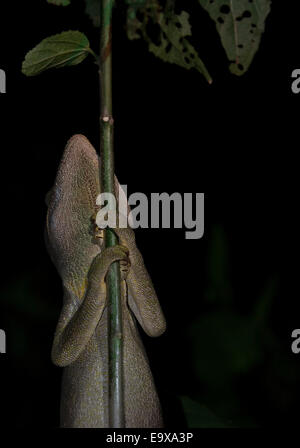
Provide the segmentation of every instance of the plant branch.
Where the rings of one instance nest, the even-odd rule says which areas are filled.
[[[113,137],[112,94],[112,16],[113,0],[102,0],[100,13],[101,20],[100,43],[100,100],[101,107],[100,124],[100,142],[101,170],[100,177],[102,185],[102,192],[106,192],[115,194],[114,187],[114,170]],[[122,322],[121,309],[120,276],[119,262],[115,262],[111,266],[106,278],[108,311],[108,323],[109,369],[109,426],[115,428],[124,428],[123,384],[122,359]],[[117,244],[117,239],[114,233],[110,229],[105,229],[105,243],[106,247],[111,247]]]

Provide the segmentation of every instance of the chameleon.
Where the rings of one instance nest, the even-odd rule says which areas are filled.
[[[166,330],[166,322],[152,282],[144,263],[142,256],[136,245],[134,231],[131,227],[113,229],[118,236],[119,244],[113,247],[104,247],[103,230],[98,227],[95,221],[97,210],[96,199],[100,192],[100,182],[99,175],[101,161],[94,148],[87,138],[79,134],[73,136],[67,143],[59,166],[54,185],[48,194],[46,200],[48,206],[45,230],[46,245],[50,256],[62,280],[63,292],[63,304],[55,331],[51,354],[52,363],[63,368],[60,409],[60,427],[97,428],[109,428],[109,387],[107,301],[105,279],[110,266],[115,261],[120,261],[123,349],[123,384],[125,427],[134,428],[163,427],[162,411],[148,359],[139,334],[138,322],[148,336],[159,337]],[[115,191],[121,188],[115,176]]]

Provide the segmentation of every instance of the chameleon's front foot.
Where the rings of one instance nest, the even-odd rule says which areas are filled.
[[[121,247],[127,255],[127,259],[121,259],[120,262],[120,268],[121,280],[125,280],[127,278],[131,264],[129,259],[128,256],[129,251],[126,245],[127,244],[120,244],[119,247]],[[104,237],[104,229],[97,226],[96,220],[97,212],[95,212],[91,218],[93,229],[93,235],[96,241],[100,247],[103,245]]]
[[[133,230],[130,226],[128,220],[125,216],[120,214],[118,220],[116,227],[110,228],[111,231],[115,233],[119,240],[120,245],[124,246],[128,248],[130,252],[135,248],[135,235]],[[97,219],[97,212],[92,216],[92,220],[94,227],[94,232],[95,238],[99,239],[103,238],[103,231],[107,226],[106,217],[103,217],[103,220]],[[119,227],[119,220],[122,216],[123,221],[127,222],[127,227]]]
[[[56,365],[64,367],[72,363],[77,359],[88,343],[102,315],[106,302],[106,291],[105,278],[111,264],[116,261],[128,263],[128,248],[118,245],[103,250],[95,257],[91,265],[88,275],[88,286],[84,297],[80,306],[73,316],[70,316],[67,323],[65,318],[60,322],[57,327],[52,350],[52,360]]]
[[[103,243],[104,239],[104,229],[97,226],[96,221],[97,212],[95,212],[91,217],[91,227],[92,225],[91,233],[98,245],[101,247]]]
[[[117,261],[120,261],[121,269],[121,276],[122,280],[126,278],[128,274],[130,265],[129,256],[129,251],[125,246],[121,245],[117,245],[113,247],[106,248],[97,255],[93,261],[89,273],[89,282],[96,284],[100,282],[104,282],[107,273],[111,264]]]

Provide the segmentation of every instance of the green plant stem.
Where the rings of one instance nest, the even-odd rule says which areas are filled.
[[[101,106],[100,127],[100,144],[101,166],[100,178],[102,182],[102,192],[107,192],[115,194],[114,187],[114,166],[113,143],[113,127],[112,102],[112,50],[111,46],[112,28],[112,14],[113,0],[101,0],[101,7],[100,62],[100,102]],[[122,361],[122,322],[121,309],[120,276],[119,262],[115,262],[111,266],[106,279],[107,291],[108,315],[108,325],[109,331],[108,335],[109,357],[109,426],[112,428],[124,428],[123,384]],[[110,230],[106,228],[105,235],[105,243],[106,247],[112,247],[118,242],[114,233]]]

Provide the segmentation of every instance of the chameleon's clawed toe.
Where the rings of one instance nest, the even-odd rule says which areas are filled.
[[[103,239],[104,237],[104,230],[99,228],[98,226],[95,226],[95,238],[98,239]]]
[[[129,254],[129,250],[125,245],[119,244],[118,247],[120,247],[128,256]]]
[[[125,257],[119,261],[120,264],[120,268],[121,280],[125,280],[127,278],[131,265],[131,263],[129,257],[129,251],[127,247],[123,245],[119,245],[115,246],[118,247],[124,253]]]
[[[98,227],[98,226],[96,223],[97,211],[95,211],[93,215],[91,217],[91,221],[93,229],[92,228],[92,233],[95,239],[98,240],[103,240],[104,238],[104,229]]]
[[[130,261],[128,259],[127,263],[126,260],[124,264],[124,262],[120,262],[120,269],[121,279],[125,281],[129,273],[131,265]]]

